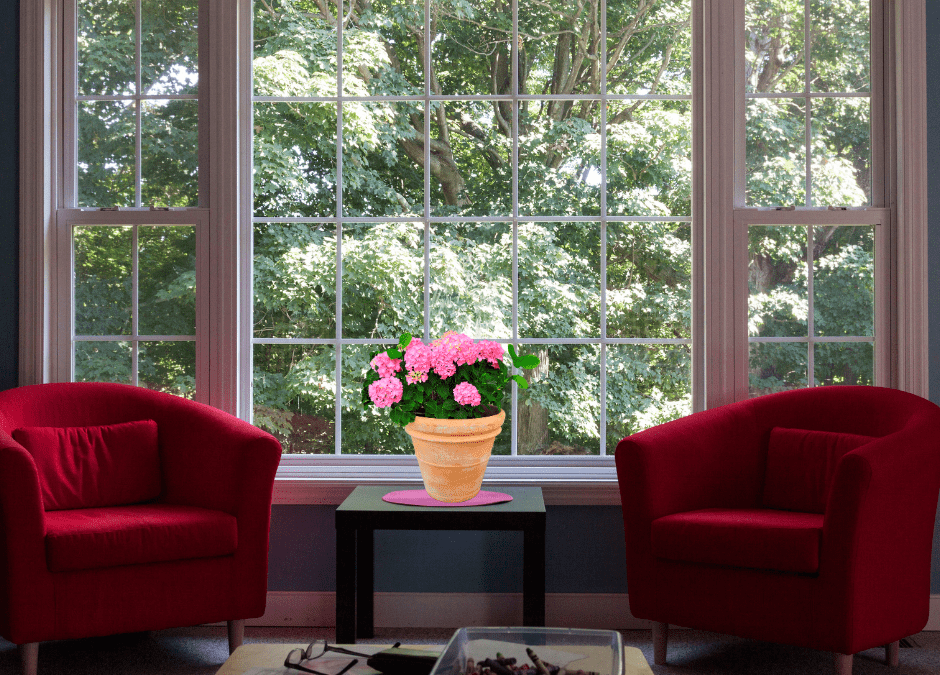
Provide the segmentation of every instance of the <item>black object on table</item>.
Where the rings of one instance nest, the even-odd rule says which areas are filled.
[[[375,530],[507,530],[523,532],[523,625],[545,627],[545,509],[540,487],[500,487],[499,491],[512,495],[513,501],[489,505],[468,507],[431,507],[394,504],[382,500],[383,495],[402,488],[398,486],[357,486],[336,510],[335,521],[337,541],[336,564],[336,642],[342,644],[354,644],[357,637],[368,638],[374,637],[374,570],[373,547]]]

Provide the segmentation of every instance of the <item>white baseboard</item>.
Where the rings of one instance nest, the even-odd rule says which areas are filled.
[[[468,626],[520,625],[522,618],[522,593],[388,593],[376,592],[374,608],[376,627],[404,628],[408,627],[441,628]],[[598,593],[547,593],[546,598],[546,625],[578,628],[641,629],[650,628],[650,621],[634,618],[630,612],[627,594]],[[274,592],[268,592],[266,611],[262,617],[246,620],[248,626],[335,626],[335,594],[331,592]],[[930,615],[925,631],[940,631],[940,595],[932,595],[930,599]]]
[[[930,609],[928,622],[924,630],[929,631],[940,631],[940,595],[931,595],[930,600]]]

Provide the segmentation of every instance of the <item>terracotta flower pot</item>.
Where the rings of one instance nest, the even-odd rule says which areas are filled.
[[[480,490],[483,478],[496,436],[500,433],[506,414],[502,410],[496,415],[482,418],[461,420],[419,417],[412,423],[405,426],[405,431],[411,436],[426,490],[432,498],[445,502],[462,502],[473,498]]]

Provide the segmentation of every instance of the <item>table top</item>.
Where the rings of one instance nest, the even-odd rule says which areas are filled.
[[[306,648],[308,644],[275,643],[249,643],[238,647],[217,673],[217,675],[247,675],[253,671],[253,675],[300,675],[300,671],[286,669],[282,666],[287,653],[294,648]],[[624,647],[625,675],[654,675],[640,649],[633,647]],[[359,663],[346,675],[378,675],[378,673],[367,665],[364,659],[360,659]],[[357,644],[344,646],[365,653],[375,653],[392,645],[371,645]],[[437,651],[442,651],[445,645],[402,645],[407,647]]]
[[[384,514],[407,513],[424,513],[440,515],[453,515],[461,512],[510,514],[535,513],[546,513],[541,487],[511,487],[499,488],[495,490],[513,496],[512,501],[488,505],[443,507],[433,506],[416,506],[396,504],[383,501],[382,497],[390,492],[401,490],[402,486],[374,485],[360,486],[356,487],[337,509],[337,513],[380,513]]]

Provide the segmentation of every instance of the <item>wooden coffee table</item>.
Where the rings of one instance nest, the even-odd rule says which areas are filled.
[[[238,647],[221,668],[216,675],[245,675],[251,670],[260,668],[268,671],[263,675],[302,675],[297,671],[293,671],[283,668],[283,662],[288,652],[294,648],[305,649],[308,643],[299,644],[283,643],[248,643]],[[654,675],[640,649],[633,647],[624,647],[625,675]],[[364,653],[378,652],[392,645],[361,644],[351,645],[339,645]],[[360,658],[359,663],[346,675],[379,675],[368,666],[365,659]],[[443,650],[444,645],[404,645],[412,648],[439,651]]]

